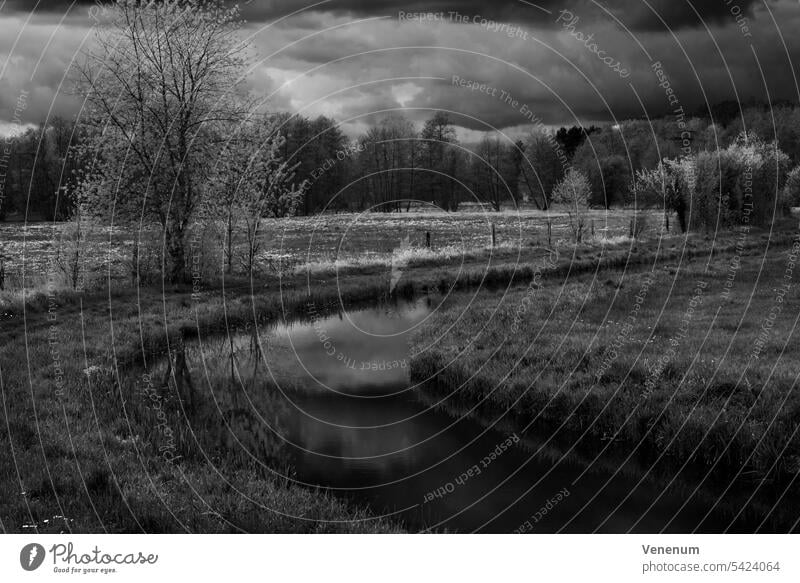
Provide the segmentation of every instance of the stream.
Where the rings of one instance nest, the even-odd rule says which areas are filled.
[[[419,387],[409,386],[409,336],[428,319],[436,305],[429,298],[413,302],[335,313],[309,305],[304,319],[187,344],[185,357],[193,377],[205,377],[204,386],[212,392],[214,407],[206,424],[225,445],[260,461],[272,456],[287,461],[293,481],[309,486],[324,488],[359,505],[368,505],[374,514],[389,516],[411,530],[471,532],[665,532],[718,531],[726,529],[731,518],[712,514],[704,519],[709,506],[696,501],[683,505],[687,498],[679,492],[665,492],[651,480],[640,480],[636,472],[611,463],[594,463],[588,471],[586,461],[554,447],[538,447],[546,438],[487,428],[472,418],[455,418],[442,409],[428,406]]]

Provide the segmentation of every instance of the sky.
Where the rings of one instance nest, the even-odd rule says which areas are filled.
[[[687,113],[724,100],[752,101],[799,100],[795,63],[800,56],[800,0],[569,0],[565,2],[514,0],[404,0],[253,0],[239,3],[245,23],[242,36],[252,43],[257,61],[247,81],[253,93],[266,100],[269,109],[335,117],[352,136],[389,111],[402,111],[418,124],[438,110],[450,111],[462,137],[475,138],[490,130],[518,136],[533,124],[554,127]],[[70,68],[92,42],[98,11],[94,1],[48,0],[0,0],[0,136],[14,133],[55,115],[73,117],[82,104],[70,88]]]

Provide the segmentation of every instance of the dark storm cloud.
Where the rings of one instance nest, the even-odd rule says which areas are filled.
[[[513,22],[531,25],[554,26],[555,15],[562,10],[569,10],[585,19],[609,20],[609,16],[594,2],[587,0],[546,0],[530,1],[512,0],[498,1],[476,0],[332,0],[316,6],[316,10],[364,16],[398,16],[400,12],[408,13],[429,12],[456,12],[462,15],[477,16],[504,22]],[[696,27],[706,24],[734,23],[737,17],[752,17],[754,8],[764,0],[649,0],[607,0],[598,4],[603,5],[628,28],[635,31],[658,31]],[[245,16],[252,20],[273,19],[315,4],[306,0],[254,1],[241,5]]]
[[[558,11],[535,23],[530,11],[536,10],[521,3],[460,1],[418,2],[335,0],[269,27],[280,16],[307,4],[293,0],[277,2],[252,2],[243,6],[257,54],[263,57],[252,76],[253,93],[268,99],[270,109],[296,111],[313,117],[322,114],[341,120],[353,118],[359,132],[373,111],[406,107],[410,117],[420,122],[437,109],[462,112],[457,124],[472,130],[517,127],[530,122],[520,110],[523,103],[545,124],[583,123],[669,113],[670,107],[639,41],[655,60],[660,60],[688,114],[705,104],[732,99],[798,99],[791,75],[792,62],[800,56],[800,45],[789,32],[800,28],[800,4],[793,0],[768,2],[788,44],[789,58],[764,6],[748,0],[693,0],[712,33],[699,26],[685,0],[647,0],[676,31],[673,38],[642,0],[606,0],[605,7],[635,29],[635,39],[589,2],[569,4],[580,19],[576,29],[591,36],[605,52],[632,72],[631,78],[621,79],[578,39],[554,22]],[[0,128],[13,117],[16,100],[22,88],[32,92],[22,121],[36,123],[51,113],[74,114],[79,106],[63,83],[64,73],[90,29],[87,2],[76,5],[62,25],[60,21],[71,1],[41,2],[48,11],[28,19],[28,14],[8,12],[9,3],[0,13],[0,65],[8,58],[8,67],[0,76]],[[475,24],[398,21],[397,11],[451,10],[520,25],[530,33],[531,39],[512,38]],[[471,93],[452,84],[452,75],[487,83],[508,92],[521,104],[515,107],[496,97]],[[752,35],[745,38],[735,14],[746,18]],[[380,14],[394,18],[359,21]],[[759,65],[764,71],[766,87],[762,85]],[[12,0],[14,7],[24,7],[20,0]],[[28,12],[34,1],[23,3]],[[631,85],[644,103],[643,110]]]
[[[358,16],[390,16],[396,18],[400,13],[439,12],[454,12],[471,17],[476,16],[499,21],[554,27],[554,15],[566,8],[585,18],[609,19],[603,10],[590,0],[512,0],[498,1],[476,0],[326,0],[318,1],[310,0],[231,0],[228,4],[238,4],[244,17],[252,22],[270,21],[298,11],[309,12],[313,11]],[[755,7],[764,0],[649,0],[607,0],[601,3],[627,27],[636,31],[659,31],[702,26],[703,21],[708,24],[733,23],[738,15],[751,18]],[[78,9],[95,4],[96,0],[38,0],[8,0],[7,8],[13,11],[32,11],[35,5],[37,12],[62,12],[69,9]]]
[[[669,29],[680,29],[690,27],[700,27],[705,23],[709,25],[735,23],[737,18],[753,17],[754,7],[762,4],[762,0],[650,0],[646,2],[639,0],[607,0],[605,4],[627,27],[639,31],[663,31]]]

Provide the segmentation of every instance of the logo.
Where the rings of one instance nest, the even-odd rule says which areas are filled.
[[[45,558],[45,550],[42,545],[35,543],[30,543],[23,547],[20,553],[20,563],[23,569],[27,571],[33,571],[40,567]]]

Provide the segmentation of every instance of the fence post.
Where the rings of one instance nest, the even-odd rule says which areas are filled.
[[[548,248],[552,248],[551,236],[552,232],[552,225],[550,220],[549,218],[547,223],[548,243]]]
[[[494,223],[492,223],[492,248],[495,248],[496,246],[496,228]]]
[[[426,248],[430,249],[431,245],[431,235],[429,231],[427,231],[426,234]]]

